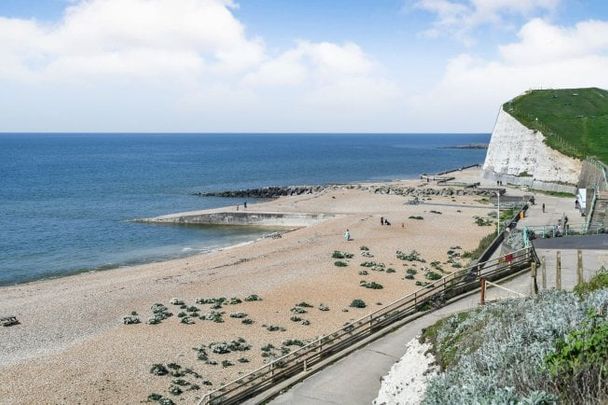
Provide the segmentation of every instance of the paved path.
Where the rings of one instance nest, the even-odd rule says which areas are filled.
[[[608,234],[601,234],[597,235],[588,235],[574,236],[539,239],[534,240],[533,244],[538,249],[593,249],[608,250]]]
[[[407,342],[420,334],[422,329],[451,314],[476,307],[479,302],[479,294],[473,294],[416,320],[393,332],[313,375],[270,402],[275,405],[286,404],[304,405],[313,404],[336,404],[369,405],[376,397],[381,385],[381,378],[388,373],[393,364],[404,355]],[[576,282],[576,250],[562,250],[562,288],[572,289]],[[600,266],[608,263],[608,251],[592,250],[584,250],[583,254],[585,279],[591,277]],[[540,249],[538,253],[539,257],[545,257],[548,289],[555,287],[555,262],[556,250]],[[508,281],[498,283],[520,293],[529,294],[531,282],[529,273],[524,273]],[[487,293],[487,299],[491,300],[515,296],[511,293],[492,287]],[[537,285],[541,286],[540,272]]]

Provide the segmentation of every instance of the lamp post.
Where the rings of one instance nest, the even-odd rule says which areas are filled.
[[[500,233],[500,192],[498,191],[496,191],[497,199],[497,237]]]

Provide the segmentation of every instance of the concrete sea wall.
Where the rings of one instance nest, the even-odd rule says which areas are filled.
[[[303,227],[311,225],[333,217],[333,215],[327,214],[291,213],[249,212],[209,212],[199,211],[174,214],[151,218],[140,219],[138,222],[200,225],[239,225],[241,226],[250,225],[276,227]]]

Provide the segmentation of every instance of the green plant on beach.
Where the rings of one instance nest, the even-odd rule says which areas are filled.
[[[421,220],[425,219],[421,216],[410,216],[407,218],[411,219],[416,220]]]
[[[344,261],[340,260],[336,261],[335,260],[334,265],[337,267],[344,267],[348,266],[348,263]]]
[[[355,308],[364,308],[367,306],[365,302],[361,299],[355,299],[351,302],[350,307]]]
[[[363,280],[360,282],[360,286],[371,289],[383,289],[383,286],[380,284],[373,281],[369,282]]]
[[[331,257],[335,259],[349,259],[355,256],[354,255],[354,254],[348,252],[340,251],[334,251]]]

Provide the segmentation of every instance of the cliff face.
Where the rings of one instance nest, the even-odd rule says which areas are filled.
[[[483,168],[485,177],[496,177],[507,176],[511,180],[520,178],[524,184],[532,180],[544,182],[577,184],[583,161],[568,157],[545,145],[542,133],[530,130],[501,108],[491,138]]]

